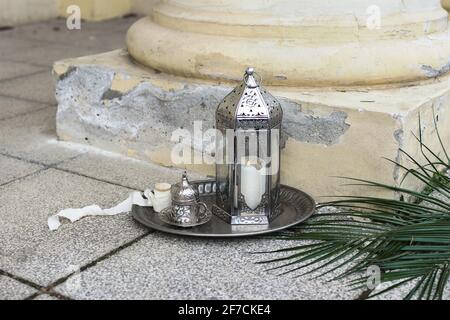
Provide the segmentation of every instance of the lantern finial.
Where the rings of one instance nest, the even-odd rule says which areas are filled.
[[[253,67],[248,67],[246,70],[244,77],[244,81],[247,87],[251,88],[255,88],[259,87],[259,83],[258,82],[255,78],[255,71]]]

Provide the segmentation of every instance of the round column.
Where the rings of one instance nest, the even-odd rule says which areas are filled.
[[[342,0],[336,1],[318,0],[168,0],[155,7],[151,16],[142,19],[131,27],[127,36],[128,49],[132,57],[142,64],[169,74],[205,79],[224,80],[240,80],[242,71],[249,65],[257,67],[266,85],[301,86],[323,87],[329,86],[373,85],[419,81],[435,76],[450,62],[450,36],[448,24],[448,13],[441,7],[441,0]]]
[[[442,5],[444,8],[445,9],[450,12],[450,0],[440,0],[442,1]]]

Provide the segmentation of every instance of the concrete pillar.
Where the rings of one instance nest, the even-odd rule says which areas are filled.
[[[444,8],[445,9],[448,11],[450,11],[450,0],[440,0],[442,1],[442,5]]]
[[[447,12],[442,9],[440,0],[342,0],[338,1],[312,0],[220,0],[216,1],[198,0],[168,0],[153,10],[153,15],[138,22],[129,30],[127,42],[130,54],[140,63],[170,74],[207,79],[237,80],[246,65],[256,65],[267,84],[290,86],[337,86],[385,84],[423,80],[430,76],[423,66],[439,69],[449,63],[450,41],[445,37],[448,33]]]

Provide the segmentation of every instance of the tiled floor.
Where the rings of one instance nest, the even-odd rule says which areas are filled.
[[[175,182],[181,175],[179,170],[165,168],[82,146],[57,141],[55,122],[57,110],[51,67],[54,61],[66,58],[94,54],[124,47],[125,32],[137,18],[131,17],[96,23],[83,23],[81,31],[70,31],[65,28],[65,20],[60,19],[17,27],[12,30],[0,31],[0,299],[26,299],[47,300],[70,299],[328,299],[355,299],[362,293],[351,291],[341,282],[328,282],[307,277],[278,276],[276,272],[267,272],[266,266],[255,263],[269,257],[250,253],[283,248],[292,244],[270,239],[207,240],[189,239],[160,234],[142,227],[127,214],[111,217],[90,217],[73,224],[65,224],[56,232],[49,232],[46,218],[65,208],[76,208],[94,204],[109,207],[123,200],[133,190],[142,190],[158,181]]]
[[[131,245],[150,232],[135,223],[127,214],[107,219],[86,219],[74,225],[64,225],[59,232],[50,233],[45,223],[48,217],[67,207],[79,207],[95,203],[105,207],[113,205],[127,196],[131,190],[144,188],[169,171],[159,167],[107,156],[72,146],[68,147],[58,142],[55,133],[56,104],[51,66],[55,60],[77,56],[93,54],[123,47],[126,31],[137,18],[129,18],[97,23],[84,23],[81,31],[66,31],[64,19],[16,27],[15,29],[0,32],[0,217],[0,299],[62,299],[69,298],[51,291],[51,287],[64,282],[69,275],[109,256],[116,250]],[[138,179],[127,179],[126,168],[130,169]],[[121,173],[110,178],[107,169]],[[148,180],[138,173],[139,169],[148,173]],[[96,170],[96,165],[105,170]]]
[[[181,172],[57,141],[55,130],[56,103],[51,68],[53,60],[97,53],[123,47],[126,31],[136,18],[129,18],[97,23],[83,23],[81,31],[66,31],[64,19],[18,27],[0,34],[0,299],[49,299],[212,298],[248,298],[257,299],[296,298],[323,299],[332,298],[353,299],[359,294],[347,291],[343,283],[328,284],[309,278],[278,277],[254,263],[264,258],[248,254],[253,251],[281,248],[286,245],[274,240],[207,241],[179,238],[155,233],[140,226],[127,215],[87,218],[73,224],[65,224],[56,232],[50,232],[47,227],[47,218],[62,209],[96,204],[107,207],[121,201],[133,190],[142,190],[158,181],[175,181]]]

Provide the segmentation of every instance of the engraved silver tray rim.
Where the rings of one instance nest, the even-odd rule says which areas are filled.
[[[251,225],[233,226],[214,215],[208,223],[198,226],[190,228],[180,228],[164,223],[154,211],[152,207],[142,207],[134,205],[132,209],[132,217],[138,222],[149,228],[162,232],[177,235],[193,237],[220,238],[245,237],[269,234],[287,229],[303,222],[312,216],[316,210],[316,204],[313,198],[304,192],[292,187],[281,185],[281,201],[283,208],[283,213],[279,216],[270,224],[265,226],[259,225]],[[215,201],[215,181],[192,181],[200,191],[200,199],[210,207]],[[204,186],[209,184],[209,188]]]

